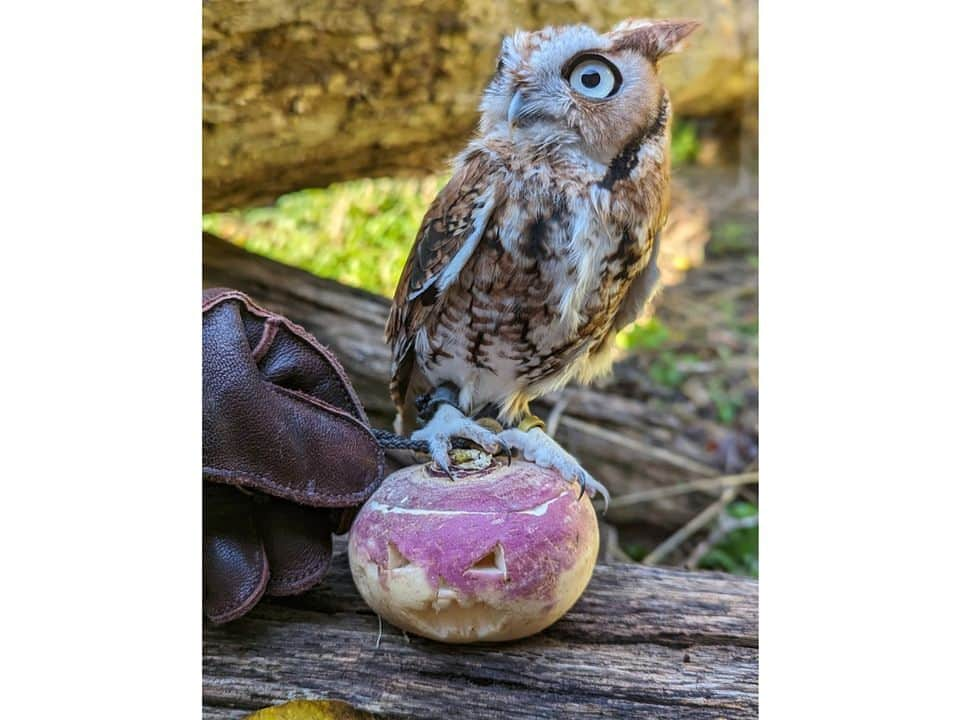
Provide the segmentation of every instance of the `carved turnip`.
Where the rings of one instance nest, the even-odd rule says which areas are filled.
[[[457,643],[510,640],[531,635],[551,625],[571,608],[587,586],[597,559],[599,538],[596,514],[587,497],[579,498],[579,486],[564,481],[557,473],[520,460],[508,466],[480,455],[480,466],[457,465],[453,480],[429,465],[411,466],[389,475],[359,513],[350,532],[349,559],[354,580],[365,601],[382,617],[402,629],[443,642]]]

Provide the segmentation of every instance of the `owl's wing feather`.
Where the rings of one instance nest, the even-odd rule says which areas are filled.
[[[463,157],[456,172],[428,209],[398,283],[386,327],[386,339],[393,349],[391,396],[398,407],[403,405],[414,361],[413,343],[415,336],[429,316],[443,300],[443,294],[455,280],[482,238],[493,209],[499,200],[498,184],[492,180],[493,160],[485,153],[476,151]]]
[[[613,333],[618,332],[639,318],[646,306],[652,299],[659,287],[660,274],[658,267],[658,260],[661,230],[657,230],[654,234],[649,259],[646,265],[633,280],[621,305],[614,319],[613,326]]]

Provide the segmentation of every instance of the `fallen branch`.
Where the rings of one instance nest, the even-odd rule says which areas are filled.
[[[569,399],[565,396],[561,395],[551,410],[546,422],[546,426],[545,430],[546,434],[552,437],[556,434],[557,428],[562,414],[569,403]]]
[[[649,502],[663,498],[699,491],[709,491],[758,483],[759,477],[757,472],[696,480],[677,484],[673,486],[643,490],[625,494],[611,499],[608,507],[611,509]]]
[[[697,532],[703,528],[726,508],[736,495],[737,487],[730,487],[725,490],[718,500],[709,506],[668,538],[647,555],[642,561],[644,565],[656,565],[677,549],[680,545]]]

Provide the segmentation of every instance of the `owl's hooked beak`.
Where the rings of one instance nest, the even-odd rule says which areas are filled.
[[[523,109],[524,100],[519,90],[513,96],[510,103],[507,114],[507,119],[510,126],[515,127]]]

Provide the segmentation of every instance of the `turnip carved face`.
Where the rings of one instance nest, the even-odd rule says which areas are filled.
[[[351,570],[360,594],[375,611],[396,626],[443,642],[503,641],[537,633],[561,617],[578,599],[589,581],[597,557],[599,537],[595,512],[586,497],[578,499],[579,489],[564,481],[557,473],[519,460],[508,467],[495,463],[482,470],[455,469],[455,482],[423,465],[405,468],[388,477],[359,513],[350,532],[349,551]]]

